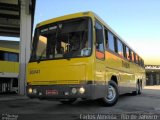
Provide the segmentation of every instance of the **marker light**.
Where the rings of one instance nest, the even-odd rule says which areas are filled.
[[[66,92],[64,93],[66,97],[67,96],[69,95],[69,92]]]
[[[36,94],[37,94],[37,89],[33,89],[33,93]]]
[[[28,91],[30,94],[33,92],[32,88],[29,88]]]
[[[79,90],[79,93],[82,94],[86,91],[85,90],[82,86]]]
[[[39,96],[43,95],[41,94],[43,93],[39,92]]]
[[[72,88],[72,92],[71,90],[72,94],[76,94],[77,93],[77,89],[76,88]]]

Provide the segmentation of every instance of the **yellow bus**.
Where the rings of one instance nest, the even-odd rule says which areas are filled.
[[[9,48],[10,44],[11,45],[14,46],[14,43],[11,41],[0,41],[0,91],[1,95],[3,93],[12,93],[10,92],[18,93],[18,79],[19,65],[18,61],[19,59],[19,55],[18,48],[16,49]],[[9,45],[8,47],[4,46],[6,45]]]
[[[142,58],[125,42],[105,23],[102,19],[92,12],[81,12],[52,19],[42,22],[37,25],[35,30],[35,34],[33,40],[32,52],[30,60],[28,65],[27,82],[27,94],[30,98],[49,99],[53,99],[58,100],[62,103],[66,104],[73,103],[77,98],[86,99],[97,99],[101,101],[105,106],[109,106],[114,105],[117,101],[120,94],[128,93],[139,94],[141,93],[144,82],[145,77],[144,62]]]

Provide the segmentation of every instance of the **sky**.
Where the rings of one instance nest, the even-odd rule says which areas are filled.
[[[94,12],[104,20],[117,34],[123,38],[125,42],[126,42],[144,59],[145,63],[145,64],[160,65],[160,0],[37,0],[36,6],[34,26],[38,23],[45,20],[61,16],[68,14],[85,11],[92,11]]]

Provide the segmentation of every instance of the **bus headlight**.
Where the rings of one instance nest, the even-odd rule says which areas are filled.
[[[29,92],[30,94],[33,92],[32,88],[29,88],[28,90],[28,94]]]
[[[77,93],[77,89],[76,88],[72,88],[72,91],[71,89],[72,94],[76,94]]]
[[[84,94],[85,90],[82,86],[79,90],[80,95],[81,94]]]
[[[37,89],[33,89],[33,93],[36,94],[37,94]]]

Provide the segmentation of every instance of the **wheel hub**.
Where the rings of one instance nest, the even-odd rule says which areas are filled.
[[[116,96],[116,92],[114,87],[110,85],[109,85],[108,89],[107,100],[109,101],[113,101],[114,100]]]

